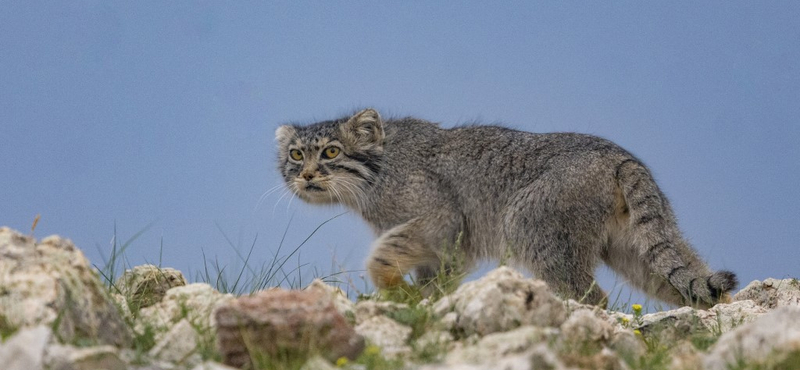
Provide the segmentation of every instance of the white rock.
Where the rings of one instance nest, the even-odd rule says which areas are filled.
[[[366,338],[369,342],[382,348],[382,353],[388,357],[393,357],[404,354],[410,353],[411,349],[407,344],[408,339],[413,330],[409,327],[401,324],[385,316],[374,316],[354,327],[356,332]]]
[[[225,365],[220,363],[209,361],[198,365],[191,369],[194,370],[239,370],[239,369]]]
[[[620,338],[622,332],[617,332],[615,337],[615,328],[608,320],[598,317],[595,309],[582,308],[573,312],[561,326],[561,333],[557,345],[565,363],[579,366],[583,368],[626,369],[627,366],[614,351],[608,347],[614,345],[619,348],[622,344],[613,340],[625,339],[625,337]]]
[[[687,321],[696,320],[699,324],[699,319],[697,319],[697,310],[690,307],[681,307],[677,309],[652,313],[641,316],[641,327],[644,329],[660,326],[669,325],[674,322],[679,321]]]
[[[80,250],[75,247],[71,241],[55,236],[48,237],[38,243],[32,238],[5,227],[0,227],[0,292],[0,310],[4,319],[4,325],[14,328],[52,324],[59,318],[58,335],[64,342],[82,338],[119,346],[130,345],[132,336],[116,305],[101,282],[95,270]]]
[[[721,336],[713,346],[703,360],[706,369],[717,370],[727,369],[739,363],[743,363],[753,367],[778,364],[786,358],[792,352],[800,351],[800,307],[792,306],[784,306],[762,316],[752,322],[743,325]]]
[[[440,324],[446,328],[450,329],[455,328],[457,327],[459,320],[459,314],[456,312],[448,312],[445,314],[439,319]]]
[[[621,370],[629,370],[627,363],[620,358],[617,353],[613,352],[610,348],[604,347],[600,352],[593,357],[593,362],[587,368],[593,368]]]
[[[214,311],[219,307],[234,298],[231,294],[222,294],[207,284],[201,283],[195,283],[169,289],[161,301],[151,306],[142,309],[136,321],[136,332],[143,332],[147,325],[151,326],[159,336],[155,339],[160,340],[160,336],[181,320],[186,319],[197,327],[214,329]]]
[[[543,369],[560,370],[564,370],[573,369],[573,368],[566,366],[553,350],[550,349],[546,344],[542,343],[534,347],[526,356],[529,360],[531,370]]]
[[[27,328],[21,329],[4,342],[0,344],[0,363],[4,370],[38,370],[43,369],[43,360],[45,347],[51,340],[52,336],[52,332],[49,327],[43,326],[38,326],[31,328]]]
[[[632,329],[626,329],[618,327],[614,329],[611,339],[608,344],[609,348],[610,348],[623,358],[637,360],[646,354],[647,350],[645,343],[641,338],[636,336]]]
[[[355,306],[354,302],[347,298],[340,288],[329,285],[319,279],[314,279],[310,285],[305,290],[317,291],[325,294],[330,297],[336,308],[345,318],[351,319],[355,317]]]
[[[467,335],[475,334],[484,335],[500,331],[505,331],[524,325],[550,326],[557,327],[567,318],[562,300],[553,295],[543,281],[524,278],[519,272],[507,267],[500,267],[490,272],[483,278],[463,284],[453,293],[435,303],[433,309],[437,316],[442,317],[453,311],[458,314],[454,327]]]
[[[449,331],[437,330],[432,330],[424,333],[415,341],[414,346],[417,349],[423,349],[427,347],[432,347],[437,348],[441,350],[448,348],[454,339],[453,335]]]
[[[591,305],[583,303],[581,303],[575,300],[570,298],[571,299],[568,299],[563,302],[565,307],[568,312],[572,312],[576,311],[580,309],[587,309],[592,310],[596,308],[598,308],[598,306]]]
[[[52,345],[47,348],[46,352],[45,361],[48,369],[61,370],[125,370],[128,368],[125,362],[121,359],[117,348],[107,345],[81,348],[69,345]]]
[[[426,365],[423,365],[416,370],[496,370],[495,366],[487,365],[459,364],[451,365],[439,364],[430,364]]]
[[[546,344],[542,343],[534,346],[523,353],[513,353],[493,361],[488,361],[476,364],[466,363],[449,363],[421,366],[418,370],[536,370],[540,369],[559,370],[567,370],[572,368],[567,367]]]
[[[188,320],[184,319],[173,326],[170,329],[156,344],[149,352],[150,356],[170,363],[183,365],[192,364],[195,359],[191,356],[196,353],[200,336]]]
[[[115,286],[126,299],[127,303],[132,306],[136,310],[153,305],[161,300],[170,288],[187,285],[186,279],[180,271],[170,268],[162,268],[149,264],[134,267],[125,271],[115,282]]]
[[[696,369],[702,369],[702,358],[696,348],[688,341],[682,341],[669,350],[669,354],[671,358],[669,369],[691,370]]]
[[[666,343],[674,343],[685,339],[694,333],[703,332],[708,332],[709,330],[698,316],[698,310],[690,307],[682,307],[677,309],[653,313],[641,316],[636,322],[632,322],[632,327],[640,330],[645,337],[652,335],[657,335],[660,341]]]
[[[800,306],[800,280],[794,279],[785,279],[781,280],[772,278],[768,278],[762,282],[757,280],[752,282],[733,296],[734,301],[748,300],[752,300],[757,304],[770,309],[783,306]]]
[[[586,309],[581,309],[572,313],[561,326],[561,338],[571,343],[596,342],[606,343],[610,340],[613,332],[613,328],[607,321],[599,319],[592,310]]]
[[[579,304],[573,300],[569,300],[567,303],[567,308],[569,313],[575,312],[583,309],[591,311],[598,318],[608,323],[615,329],[626,329],[630,328],[635,319],[634,315],[616,311],[610,311],[600,307],[591,305]]]
[[[613,326],[624,327],[630,327],[634,323],[635,317],[634,315],[616,311],[606,311],[600,310],[595,312],[599,317],[609,322]]]
[[[407,304],[387,301],[362,300],[355,304],[355,314],[356,324],[362,323],[374,317],[386,315],[397,311],[410,309]]]
[[[704,325],[712,332],[716,332],[725,333],[741,325],[754,321],[761,316],[767,313],[767,309],[751,300],[745,300],[741,301],[736,301],[729,304],[719,304],[712,307],[707,310],[698,310],[696,314]]]
[[[530,349],[539,343],[548,341],[553,338],[558,334],[558,330],[551,328],[544,328],[533,326],[524,326],[505,332],[498,332],[486,335],[478,340],[475,344],[460,347],[449,352],[445,357],[445,363],[450,365],[461,364],[495,364],[499,361],[513,354],[520,354]]]
[[[325,359],[319,356],[314,356],[307,361],[301,368],[300,370],[337,370],[338,368]]]
[[[742,324],[751,322],[769,311],[766,308],[756,304],[749,299],[728,304],[718,304],[706,310],[699,310],[689,307],[683,307],[673,310],[644,315],[641,319],[641,330],[646,331],[655,328],[665,335],[670,334],[676,339],[697,330],[704,330],[714,333],[725,333]],[[671,332],[663,332],[667,329]]]

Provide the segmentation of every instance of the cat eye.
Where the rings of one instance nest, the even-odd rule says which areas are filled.
[[[332,159],[339,155],[340,151],[341,150],[337,147],[328,147],[323,151],[322,156],[323,158],[328,159]]]
[[[303,158],[303,153],[296,149],[293,149],[289,151],[289,153],[291,158],[296,161],[301,161]]]

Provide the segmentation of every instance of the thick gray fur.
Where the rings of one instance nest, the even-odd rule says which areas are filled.
[[[458,248],[467,267],[479,260],[508,258],[526,267],[564,297],[595,303],[606,303],[606,294],[594,284],[594,269],[602,261],[645,293],[672,304],[706,307],[725,300],[738,283],[734,274],[726,271],[713,272],[682,236],[669,202],[657,186],[648,168],[636,157],[608,140],[578,133],[533,134],[496,126],[469,126],[444,129],[431,122],[410,118],[383,121],[377,112],[369,108],[349,117],[307,125],[284,125],[277,130],[280,171],[290,189],[303,200],[317,204],[342,203],[360,214],[378,235],[366,267],[375,283],[380,289],[403,284],[403,276],[413,269],[421,280],[429,279],[444,261],[451,261],[452,247],[460,237]],[[323,151],[334,146],[341,152],[332,159],[324,158]],[[291,149],[302,152],[302,160],[290,159]]]

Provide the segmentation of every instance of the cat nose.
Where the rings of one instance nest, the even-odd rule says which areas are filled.
[[[309,181],[313,179],[314,178],[314,174],[310,172],[305,172],[301,174],[301,178],[302,177],[307,181]]]

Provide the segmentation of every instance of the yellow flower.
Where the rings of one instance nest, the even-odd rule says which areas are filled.
[[[348,362],[348,359],[345,357],[341,357],[336,360],[336,365],[337,367],[341,367],[345,366]]]
[[[369,355],[375,355],[380,353],[380,349],[379,347],[374,345],[370,345],[365,349],[365,353]]]
[[[633,311],[635,315],[640,315],[642,311],[642,306],[639,304],[634,304],[631,306]]]
[[[628,324],[630,320],[626,317],[622,317],[621,320],[623,324]]]
[[[637,336],[641,336],[642,334],[640,330],[636,329],[632,331],[634,332],[633,333]]]

